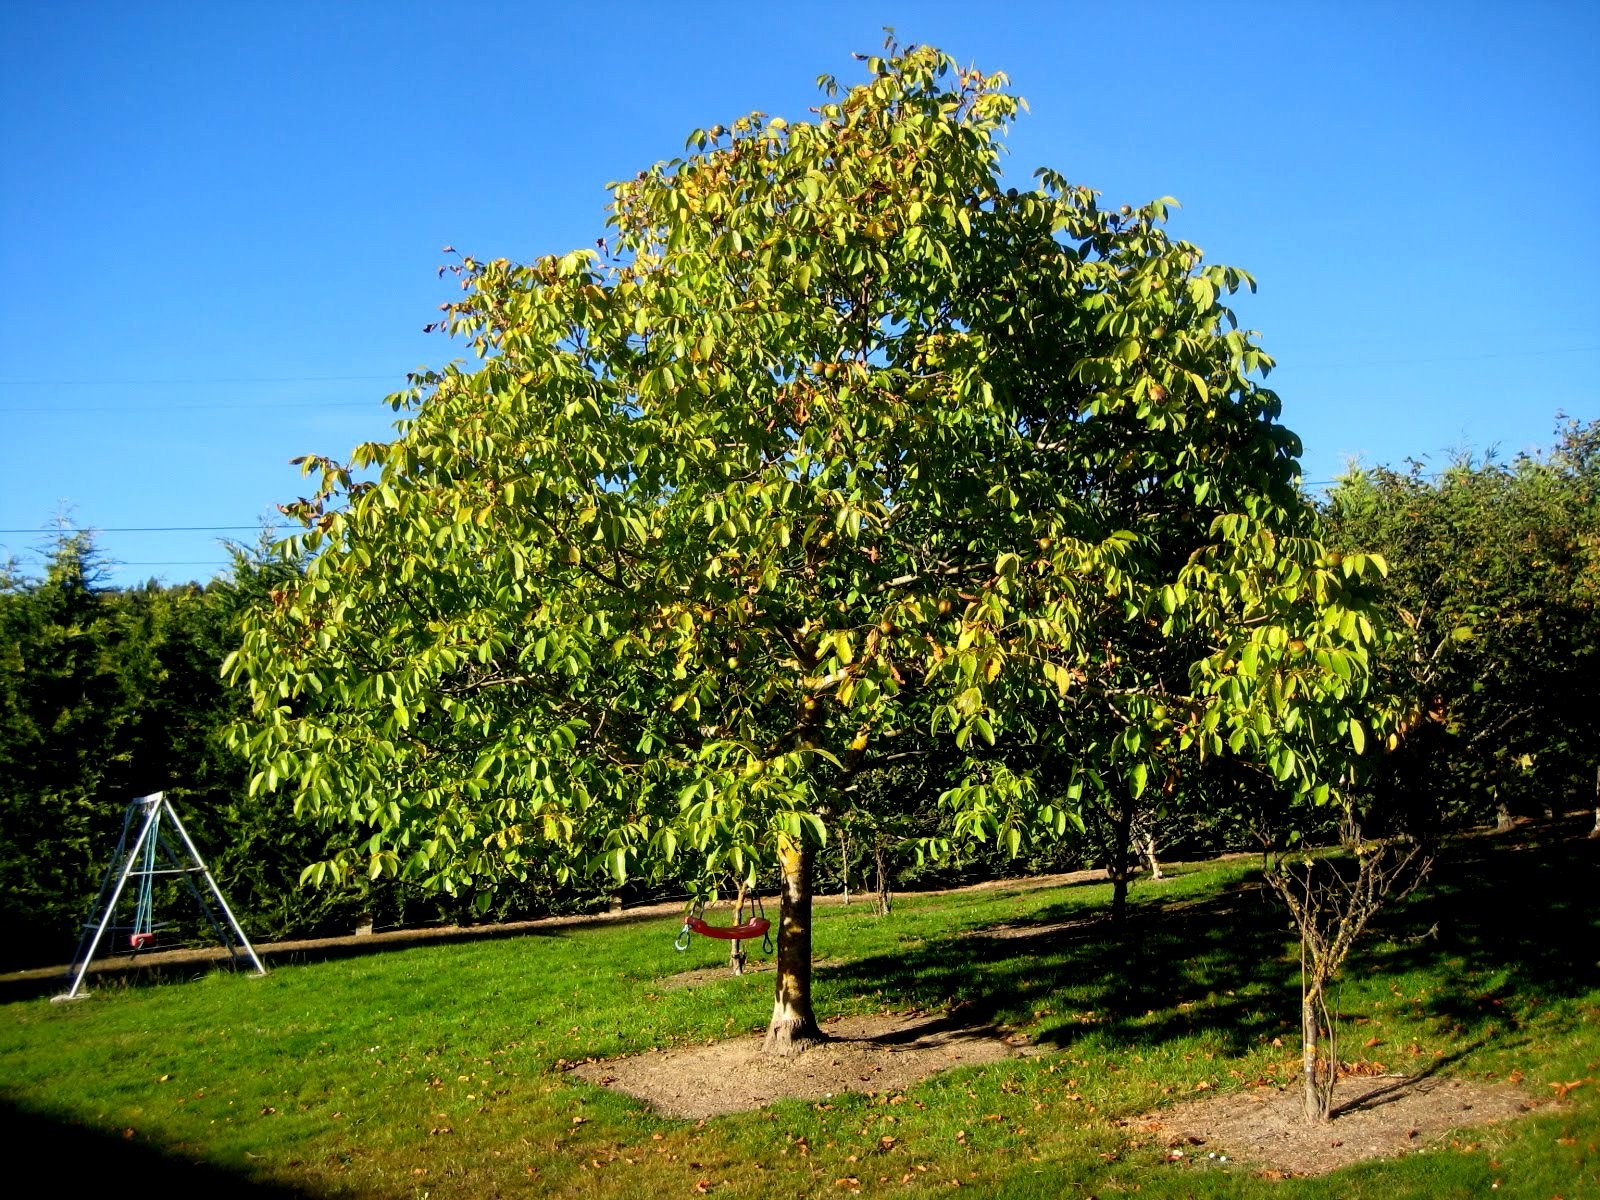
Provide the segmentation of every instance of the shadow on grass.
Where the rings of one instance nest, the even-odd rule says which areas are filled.
[[[86,1195],[92,1190],[134,1195],[175,1184],[185,1193],[241,1197],[247,1200],[287,1200],[318,1195],[279,1184],[254,1180],[214,1164],[192,1161],[137,1140],[83,1127],[62,1118],[30,1110],[0,1098],[0,1124],[14,1164],[34,1163],[36,1187],[49,1177],[55,1190],[64,1195]]]
[[[568,924],[523,922],[514,924],[400,930],[370,935],[290,941],[255,946],[267,969],[356,958],[426,946],[442,946],[525,937],[564,937]],[[221,947],[197,950],[157,951],[138,956],[106,955],[95,958],[84,984],[88,990],[150,986],[191,981],[214,970],[254,970],[241,954],[238,966]],[[57,995],[65,991],[71,978],[65,967],[28,970],[0,977],[0,1004]],[[658,915],[641,911],[637,915],[628,913],[604,916],[607,923],[629,924],[660,919]]]
[[[1131,906],[1129,917],[1120,931],[1105,917],[1068,905],[1046,907],[1029,923],[941,939],[904,952],[861,960],[818,973],[843,990],[914,998],[918,1003],[951,1005],[960,1025],[1030,1026],[1035,1041],[1064,1048],[1090,1032],[1122,1042],[1148,1044],[1212,1029],[1240,1054],[1258,1037],[1278,1031],[1277,1008],[1261,1003],[1261,986],[1276,992],[1293,986],[1293,971],[1284,954],[1286,939],[1281,916],[1267,905],[1258,885],[1245,885],[1204,901],[1143,898]],[[1062,992],[1074,993],[1078,1014],[1059,1013]],[[1058,1009],[1036,1019],[1043,1005]]]
[[[1254,872],[1219,895],[1203,899],[1163,898],[1152,888],[1137,889],[1123,928],[1071,901],[1039,911],[1029,923],[945,938],[818,972],[820,978],[844,991],[954,1007],[960,1025],[1027,1026],[1037,1042],[1064,1048],[1089,1035],[1117,1044],[1146,1046],[1207,1033],[1230,1054],[1243,1054],[1266,1038],[1287,1034],[1298,1003],[1298,970],[1288,918]],[[1516,840],[1470,837],[1447,846],[1418,894],[1387,912],[1359,945],[1346,973],[1355,977],[1428,968],[1438,982],[1426,999],[1425,1014],[1454,1020],[1459,1034],[1480,1043],[1518,1024],[1514,1004],[1482,987],[1487,976],[1523,1005],[1532,997],[1571,997],[1600,985],[1600,889],[1595,886],[1600,843],[1563,824],[1520,831]],[[1062,995],[1080,1011],[1062,1014]]]
[[[1368,962],[1386,973],[1401,973],[1443,961],[1450,964],[1449,985],[1431,992],[1423,1001],[1424,1011],[1466,1028],[1487,1020],[1515,1030],[1530,1000],[1541,1003],[1600,988],[1600,840],[1586,838],[1588,817],[1524,826],[1508,834],[1472,836],[1452,845],[1420,892],[1376,929]]]

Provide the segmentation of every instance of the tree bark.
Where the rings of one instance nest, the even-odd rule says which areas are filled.
[[[1589,835],[1590,838],[1600,838],[1600,766],[1597,766],[1595,787],[1596,801],[1594,813],[1595,817],[1594,827]]]
[[[876,878],[876,911],[878,916],[885,916],[890,913],[892,906],[892,893],[889,886],[889,875],[884,847],[879,844],[874,847]],[[1597,810],[1597,829],[1600,829],[1600,810]]]
[[[843,904],[848,906],[851,902],[849,880],[849,838],[841,827],[839,834],[842,900]]]
[[[1111,917],[1114,924],[1121,925],[1126,917],[1129,874],[1129,854],[1131,841],[1132,812],[1130,803],[1123,803],[1112,815],[1112,839],[1107,870],[1113,886]]]
[[[1319,1054],[1322,1042],[1321,1032],[1320,993],[1307,991],[1302,997],[1302,1044],[1303,1120],[1309,1124],[1323,1124],[1330,1120],[1332,1088],[1332,1081],[1336,1073],[1336,1065],[1331,1061],[1332,1043],[1329,1038],[1329,1055],[1325,1058]]]
[[[747,957],[742,940],[735,939],[730,942],[730,968],[735,977],[744,975]],[[735,925],[743,923],[747,890],[747,883],[741,880],[738,887],[734,920]]]
[[[780,842],[778,854],[782,882],[781,907],[778,935],[774,1007],[762,1049],[765,1055],[792,1056],[826,1040],[816,1020],[811,1001],[812,946],[811,941],[812,880],[814,851],[785,839]]]
[[[1141,848],[1150,873],[1151,880],[1160,880],[1165,878],[1159,862],[1155,834],[1151,832],[1145,834],[1141,840]]]

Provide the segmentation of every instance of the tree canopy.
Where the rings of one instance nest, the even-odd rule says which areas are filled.
[[[1510,460],[1458,458],[1433,477],[1416,464],[1405,472],[1383,467],[1354,469],[1328,497],[1328,538],[1389,554],[1397,566],[1382,589],[1382,602],[1397,641],[1377,662],[1386,689],[1409,698],[1407,751],[1389,764],[1387,786],[1412,808],[1456,822],[1557,806],[1568,796],[1592,789],[1600,753],[1600,667],[1595,663],[1600,607],[1600,423],[1568,421],[1548,455],[1521,454]]]
[[[951,736],[966,758],[945,802],[953,837],[994,837],[1014,849],[1071,821],[1084,790],[1139,796],[1189,760],[1237,755],[1287,788],[1319,795],[1366,736],[1361,710],[1371,629],[1361,582],[1382,560],[1325,552],[1297,484],[1299,448],[1262,377],[1272,364],[1224,303],[1251,279],[1164,232],[1170,200],[1114,209],[1049,169],[1021,190],[1000,176],[1001,135],[1020,107],[1005,81],[916,46],[865,60],[867,80],[846,91],[824,76],[824,100],[806,123],[757,113],[691,134],[686,154],[613,186],[609,231],[596,248],[524,262],[459,260],[463,292],[438,325],[473,349],[476,361],[425,373],[390,401],[403,415],[395,440],[358,446],[347,463],[311,456],[315,494],[287,508],[308,526],[290,545],[307,570],[250,615],[229,671],[254,697],[255,722],[239,736],[258,767],[253,788],[288,788],[300,813],[347,830],[344,848],[310,874],[397,873],[442,889],[489,889],[536,857],[625,874],[682,854],[698,855],[707,885],[777,864],[786,882],[778,997],[799,1042],[815,1033],[806,984],[809,855],[849,810],[860,778],[924,744],[907,730]]]

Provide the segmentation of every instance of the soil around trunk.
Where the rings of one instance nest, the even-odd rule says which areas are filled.
[[[1125,1123],[1137,1135],[1151,1136],[1165,1149],[1169,1163],[1197,1168],[1213,1167],[1224,1158],[1250,1165],[1271,1178],[1323,1174],[1364,1160],[1423,1152],[1450,1132],[1518,1117],[1541,1105],[1512,1084],[1430,1076],[1380,1076],[1343,1079],[1334,1095],[1334,1119],[1322,1126],[1303,1122],[1301,1087],[1262,1086],[1185,1101]]]
[[[742,976],[735,976],[727,964],[686,970],[655,981],[655,988],[660,991],[680,990],[720,984],[730,980],[758,976],[766,976],[765,988],[772,988],[771,976],[775,969],[775,962],[769,958],[749,957],[746,962]],[[842,965],[843,960],[836,958],[821,958],[813,960],[813,971],[822,971]]]
[[[972,1025],[956,1015],[913,1012],[834,1018],[821,1023],[829,1040],[794,1056],[781,1058],[762,1053],[762,1033],[711,1043],[576,1065],[569,1072],[580,1079],[633,1096],[665,1116],[696,1119],[756,1109],[784,1099],[823,1101],[843,1092],[896,1093],[937,1073],[957,1067],[985,1064],[1035,1051],[1026,1036],[988,1025]]]

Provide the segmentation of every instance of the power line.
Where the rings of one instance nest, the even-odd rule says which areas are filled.
[[[46,414],[96,412],[182,412],[227,410],[236,411],[253,411],[265,414],[291,409],[376,408],[384,403],[380,398],[356,401],[326,401],[288,402],[269,404],[254,404],[246,402],[201,402],[185,404],[162,404],[158,403],[132,404],[8,406],[0,407],[0,413],[42,413]]]
[[[393,380],[400,371],[375,375],[236,376],[155,378],[65,379],[42,378],[36,379],[0,379],[0,386],[81,386],[104,387],[139,386],[179,386],[217,384],[270,384],[332,382],[369,382]]]
[[[61,533],[69,534],[84,533],[100,534],[107,533],[229,532],[296,529],[301,526],[289,524],[259,525],[210,525],[147,527],[104,527],[100,526],[78,527],[44,527],[0,529],[0,534],[17,534],[38,533],[42,534]]]

